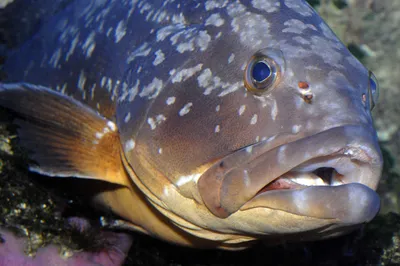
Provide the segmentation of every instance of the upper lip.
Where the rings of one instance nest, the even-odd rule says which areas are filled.
[[[251,154],[248,148],[240,150],[223,158],[208,169],[200,178],[198,182],[199,190],[205,204],[214,215],[223,218],[228,216],[241,208],[244,204],[252,199],[266,186],[289,172],[295,175],[302,173],[310,173],[321,168],[331,168],[344,177],[342,179],[343,184],[354,183],[359,183],[376,190],[382,166],[382,157],[379,149],[374,131],[359,125],[345,125],[326,130],[319,133],[275,146],[268,140],[259,142],[251,146]]]

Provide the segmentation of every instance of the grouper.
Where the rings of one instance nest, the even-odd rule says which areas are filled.
[[[379,211],[380,199],[376,192],[382,169],[382,157],[370,112],[378,100],[378,84],[373,74],[354,57],[313,9],[304,0],[209,0],[205,1],[149,0],[75,0],[46,21],[30,39],[9,53],[3,67],[6,77],[0,85],[0,106],[13,112],[18,130],[19,143],[29,154],[31,171],[56,178],[76,178],[77,188],[81,179],[93,180],[93,185],[83,189],[94,191],[90,204],[104,210],[110,210],[120,218],[119,225],[174,243],[199,248],[244,249],[259,239],[271,243],[284,241],[317,240],[344,234],[371,220]]]

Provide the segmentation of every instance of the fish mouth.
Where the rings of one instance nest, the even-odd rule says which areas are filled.
[[[380,200],[375,191],[379,181],[382,168],[382,157],[375,132],[372,128],[356,125],[345,125],[332,128],[313,135],[300,138],[285,142],[288,136],[262,141],[228,155],[210,167],[198,180],[198,186],[200,194],[209,211],[219,218],[225,218],[238,211],[243,211],[253,208],[265,208],[278,210],[302,216],[313,217],[321,219],[334,219],[347,224],[357,224],[371,220],[379,210]]]

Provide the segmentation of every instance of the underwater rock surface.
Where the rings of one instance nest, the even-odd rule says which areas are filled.
[[[5,7],[9,4],[15,0],[0,0],[0,8],[4,8]]]

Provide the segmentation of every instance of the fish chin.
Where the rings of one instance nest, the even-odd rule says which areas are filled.
[[[200,193],[207,208],[217,217],[225,218],[240,210],[244,211],[256,208],[265,208],[278,210],[297,215],[323,219],[334,219],[341,224],[351,225],[366,222],[372,219],[378,211],[380,204],[379,197],[375,192],[382,168],[382,157],[373,131],[357,125],[344,125],[286,143],[266,150],[265,146],[272,144],[265,142],[260,142],[252,146],[251,155],[248,151],[240,150],[222,159],[205,172],[199,180],[198,184]]]

